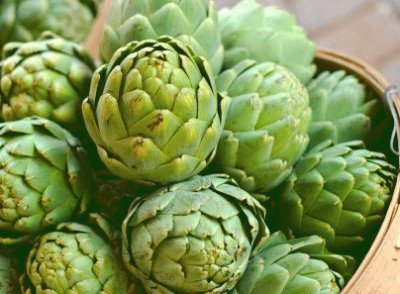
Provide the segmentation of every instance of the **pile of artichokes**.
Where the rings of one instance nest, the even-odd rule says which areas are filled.
[[[370,136],[383,120],[381,102],[366,85],[345,70],[320,72],[315,63],[316,47],[291,14],[275,7],[263,7],[254,0],[242,0],[232,8],[217,11],[211,0],[115,0],[99,45],[101,60],[93,60],[81,43],[87,38],[101,0],[5,0],[0,3],[1,45],[0,83],[0,294],[40,294],[211,293],[250,294],[340,293],[368,249],[384,217],[393,192],[396,168],[385,158],[385,141],[379,150],[370,147]]]

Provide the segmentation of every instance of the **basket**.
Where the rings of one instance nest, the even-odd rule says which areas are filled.
[[[398,177],[393,196],[384,220],[378,233],[372,245],[356,272],[340,294],[400,294],[400,212],[398,211],[400,194],[400,178]],[[385,79],[380,73],[370,66],[356,59],[334,51],[320,48],[317,53],[315,61],[320,72],[326,70],[330,71],[343,69],[359,78],[375,96],[379,96],[385,106],[385,92],[389,85]],[[94,58],[99,59],[98,48],[105,22],[106,16],[113,2],[112,0],[104,0],[100,14],[92,32],[87,42],[87,48]],[[397,129],[398,137],[400,137],[400,125],[396,125]],[[386,106],[386,114],[389,118],[390,112]],[[400,101],[396,106],[400,114]],[[389,133],[391,129],[386,131]]]
[[[400,213],[398,209],[400,196],[400,181],[398,176],[393,196],[385,218],[377,235],[373,243],[358,269],[342,292],[342,294],[396,294],[400,293]],[[378,96],[382,98],[382,101],[385,105],[385,91],[389,85],[383,76],[370,66],[358,60],[331,50],[319,49],[316,59],[316,64],[320,70],[334,70],[343,69],[356,76],[372,91]],[[398,133],[400,130],[400,126],[396,125]],[[399,109],[398,105],[394,104]]]

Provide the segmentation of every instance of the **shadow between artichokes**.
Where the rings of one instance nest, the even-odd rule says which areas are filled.
[[[300,157],[307,147],[309,140],[307,132],[311,116],[311,112],[307,90],[295,76],[283,67],[273,63],[259,63],[249,60],[245,60],[234,67],[221,73],[217,78],[217,86],[218,90],[226,93],[231,99],[230,107],[224,129],[219,142],[214,163],[216,171],[228,174],[234,178],[242,188],[250,192],[268,192],[286,180],[290,173],[293,165]]]
[[[104,65],[97,70],[93,77],[89,96],[82,104],[83,115],[89,135],[96,144],[99,156],[109,171],[118,176],[144,185],[162,184],[181,181],[190,178],[203,170],[212,159],[222,131],[229,102],[228,98],[218,99],[213,75],[207,62],[204,58],[196,56],[189,47],[180,42],[169,37],[163,37],[158,39],[130,43],[116,52],[108,65]]]
[[[29,255],[26,265],[26,273],[21,278],[22,292],[26,294],[59,293],[94,294],[100,293],[109,294],[138,294],[134,286],[130,288],[130,281],[119,257],[112,246],[114,241],[114,231],[104,218],[92,213],[91,218],[95,224],[90,226],[76,223],[64,223],[57,226],[56,230],[39,237]]]
[[[66,221],[72,217],[85,211],[93,194],[93,175],[87,159],[86,153],[76,138],[55,123],[41,118],[26,118],[26,119],[13,122],[0,123],[0,244],[11,244],[22,241],[38,233],[42,230]]]
[[[237,186],[235,182],[225,175],[209,175],[207,176],[197,176],[187,181],[175,184],[138,199],[133,202],[129,213],[122,226],[123,254],[124,263],[132,274],[141,280],[148,293],[226,293],[233,288],[245,271],[248,261],[253,252],[265,241],[269,234],[268,229],[264,221],[265,211],[255,198]]]

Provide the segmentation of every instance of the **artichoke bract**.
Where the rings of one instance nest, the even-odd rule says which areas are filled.
[[[23,120],[12,122],[7,122],[0,124],[0,243],[9,244],[22,241],[45,228],[67,221],[78,213],[84,212],[93,193],[92,173],[84,150],[76,138],[53,122],[39,118],[28,118]]]
[[[18,289],[18,282],[17,273],[10,259],[4,256],[0,255],[0,293],[5,294],[15,294],[19,293],[17,289]]]
[[[315,234],[324,238],[327,242],[328,249],[334,252],[345,252],[362,244],[369,233],[380,225],[384,217],[387,206],[390,200],[395,177],[395,168],[386,162],[383,154],[366,150],[361,141],[353,141],[332,146],[329,140],[315,147],[300,159],[278,199],[278,208],[282,225],[285,230],[297,237],[306,236]]]
[[[64,223],[57,226],[57,230],[46,234],[40,237],[36,242],[29,255],[26,265],[26,274],[23,280],[24,293],[28,294],[35,293],[39,294],[44,293],[61,293],[94,294],[100,293],[109,294],[116,294],[139,293],[134,291],[128,293],[129,285],[129,281],[128,276],[124,269],[121,260],[114,251],[108,236],[105,232],[88,226],[76,223]]]
[[[364,139],[370,130],[372,118],[377,108],[378,99],[369,99],[364,85],[359,82],[357,78],[351,75],[347,75],[345,71],[341,70],[333,72],[323,72],[316,78],[309,83],[308,88],[310,99],[310,104],[312,111],[312,121],[309,131],[310,141],[309,148],[329,139],[335,143],[340,143],[355,140],[360,140]]]
[[[242,0],[232,8],[226,8],[220,11],[219,16],[220,30],[223,43],[226,51],[224,61],[224,69],[230,68],[245,59],[253,59],[259,62],[273,62],[282,65],[290,70],[299,78],[301,82],[306,83],[310,80],[316,71],[316,67],[313,63],[316,51],[316,47],[314,43],[308,39],[304,29],[296,25],[296,21],[294,17],[287,12],[272,6],[264,7],[253,0]]]
[[[346,260],[341,255],[330,254],[325,251],[325,244],[323,239],[317,236],[312,236],[299,239],[286,240],[285,236],[281,232],[277,232],[272,235],[257,253],[255,257],[250,261],[245,273],[237,285],[233,294],[296,294],[300,293],[315,294],[325,293],[326,294],[339,294],[341,289],[344,285],[344,281],[341,275],[332,270],[320,257],[324,257],[333,260],[337,263],[345,264]]]
[[[35,40],[45,31],[51,31],[67,39],[79,42],[84,41],[90,32],[92,24],[96,15],[99,4],[99,0],[35,0],[4,0],[0,7],[0,26],[2,29],[0,36],[0,48],[9,42],[14,41],[26,42]]]
[[[171,38],[166,37],[158,39],[131,43],[117,51],[110,63],[99,68],[93,76],[89,97],[83,101],[82,110],[87,129],[91,137],[96,144],[101,160],[112,173],[122,178],[143,184],[164,183],[181,181],[190,178],[203,170],[213,157],[222,131],[229,99],[222,99],[220,104],[217,95],[214,78],[206,60],[193,54],[190,48]]]
[[[309,98],[305,88],[296,77],[283,67],[272,63],[264,63],[258,64],[253,61],[247,60],[220,74],[217,79],[217,86],[219,91],[225,91],[231,98],[231,103],[224,130],[218,145],[215,163],[217,169],[234,177],[243,189],[253,192],[267,192],[274,188],[284,181],[289,175],[293,165],[307,148],[308,140],[307,130],[311,119],[311,111],[309,105]]]
[[[1,85],[0,92],[2,107],[1,117],[6,121],[16,120],[30,116],[38,116],[52,120],[71,130],[76,131],[82,127],[82,121],[80,107],[82,101],[89,93],[90,82],[95,66],[91,58],[84,47],[72,42],[63,39],[47,31],[36,41],[25,43],[8,43],[3,50],[3,59],[0,65],[0,77]]]
[[[188,1],[174,0],[170,1],[160,0],[126,0],[124,1],[116,1],[109,14],[109,18],[100,45],[100,53],[104,61],[108,62],[112,57],[115,51],[121,47],[132,41],[140,41],[148,39],[155,39],[161,36],[166,35],[176,38],[186,44],[191,46],[196,54],[205,58],[210,62],[212,70],[216,74],[220,71],[222,64],[224,55],[224,51],[217,23],[217,13],[214,7],[213,1],[207,0],[192,0]]]
[[[199,176],[187,181],[176,184],[134,201],[122,227],[123,247],[123,258],[126,266],[136,277],[140,279],[149,293],[225,293],[233,288],[244,272],[251,255],[268,236],[268,229],[264,223],[265,211],[255,198],[240,188],[227,175],[209,175],[204,177]]]

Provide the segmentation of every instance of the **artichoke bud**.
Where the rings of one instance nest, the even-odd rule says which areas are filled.
[[[167,293],[226,293],[234,287],[244,272],[249,259],[269,235],[268,229],[264,221],[265,211],[256,199],[236,185],[235,181],[224,175],[210,175],[206,176],[197,176],[185,182],[181,182],[159,190],[147,196],[135,199],[122,226],[123,252],[123,259],[130,272],[141,281],[148,292]]]
[[[305,88],[297,78],[286,69],[274,63],[257,63],[251,60],[245,60],[234,67],[221,73],[217,78],[217,86],[218,90],[226,93],[231,99],[225,127],[218,145],[215,163],[216,170],[226,173],[235,178],[241,187],[250,192],[266,193],[281,184],[289,175],[293,165],[305,151],[309,140],[307,132],[311,116],[308,93]]]
[[[149,185],[182,181],[195,175],[204,169],[213,158],[221,133],[229,104],[227,99],[218,99],[214,77],[206,60],[193,54],[191,48],[169,37],[163,37],[156,40],[148,40],[140,42],[133,42],[119,49],[112,58],[110,63],[99,68],[93,76],[89,97],[82,104],[83,116],[90,136],[97,146],[99,156],[110,172],[122,178],[141,184]]]
[[[26,43],[10,43],[6,45],[3,52],[4,58],[0,64],[0,92],[2,107],[2,118],[6,121],[18,120],[30,116],[38,116],[52,120],[79,134],[82,128],[82,121],[79,109],[82,99],[88,95],[90,82],[95,66],[89,54],[79,45],[61,38],[46,31],[38,40]]]
[[[15,268],[15,266],[11,260],[7,257],[0,255],[0,293],[5,294],[14,294],[19,293],[17,289],[18,289],[18,281],[17,272]]]
[[[45,229],[66,221],[78,213],[82,213],[86,210],[89,201],[93,194],[93,186],[92,173],[84,150],[77,139],[68,132],[53,122],[40,118],[26,118],[26,119],[13,122],[5,122],[0,125],[0,228],[1,235],[0,244],[11,244],[23,241]]]
[[[34,244],[34,248],[30,251],[26,266],[26,272],[22,279],[23,283],[23,293],[63,293],[94,294],[98,293],[113,294],[138,293],[129,291],[130,283],[128,276],[123,267],[119,257],[114,250],[109,239],[112,233],[109,226],[104,219],[97,215],[91,216],[99,226],[89,226],[76,223],[64,223],[57,226],[56,230],[39,237]]]
[[[390,201],[395,178],[395,168],[385,160],[385,156],[380,153],[367,150],[361,141],[355,141],[334,145],[329,141],[325,141],[312,149],[301,158],[278,197],[278,208],[282,225],[285,230],[298,237],[316,234],[321,236],[326,240],[328,249],[334,252],[348,252],[352,249],[365,243],[368,236],[377,229],[383,220],[387,206]]]

